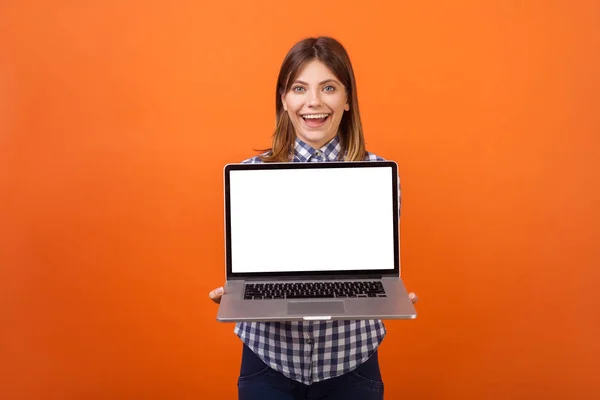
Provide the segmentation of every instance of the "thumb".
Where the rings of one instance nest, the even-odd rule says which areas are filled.
[[[411,292],[409,295],[409,297],[413,304],[417,302],[418,302],[418,297],[415,293]]]
[[[209,298],[218,303],[219,303],[224,291],[223,287],[218,287],[220,288],[215,289],[209,293]]]

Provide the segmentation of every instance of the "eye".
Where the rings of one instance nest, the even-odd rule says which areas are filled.
[[[293,88],[292,86],[292,91],[295,92],[303,92],[305,89],[303,87],[299,86],[294,86]]]
[[[326,91],[335,91],[335,87],[331,85],[328,85],[323,88],[325,92]]]

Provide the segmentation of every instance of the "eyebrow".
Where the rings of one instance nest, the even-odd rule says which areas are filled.
[[[320,85],[331,82],[341,84],[341,82],[340,82],[335,79],[326,79],[326,80],[319,82],[319,86]],[[297,80],[293,82],[295,83],[299,83],[300,84],[307,85],[308,87],[308,83],[305,82],[300,80]]]

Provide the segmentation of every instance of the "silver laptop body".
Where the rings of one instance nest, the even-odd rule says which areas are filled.
[[[220,322],[364,319],[415,319],[416,312],[400,276],[400,259],[398,181],[397,164],[392,161],[367,162],[227,164],[224,169],[226,282],[217,317]]]

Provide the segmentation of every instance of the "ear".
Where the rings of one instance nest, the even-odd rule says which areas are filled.
[[[346,110],[344,111],[349,111],[350,108],[348,103],[346,103],[344,109]]]
[[[288,112],[287,111],[287,105],[285,101],[285,96],[282,95],[281,98],[282,103],[284,111]]]

